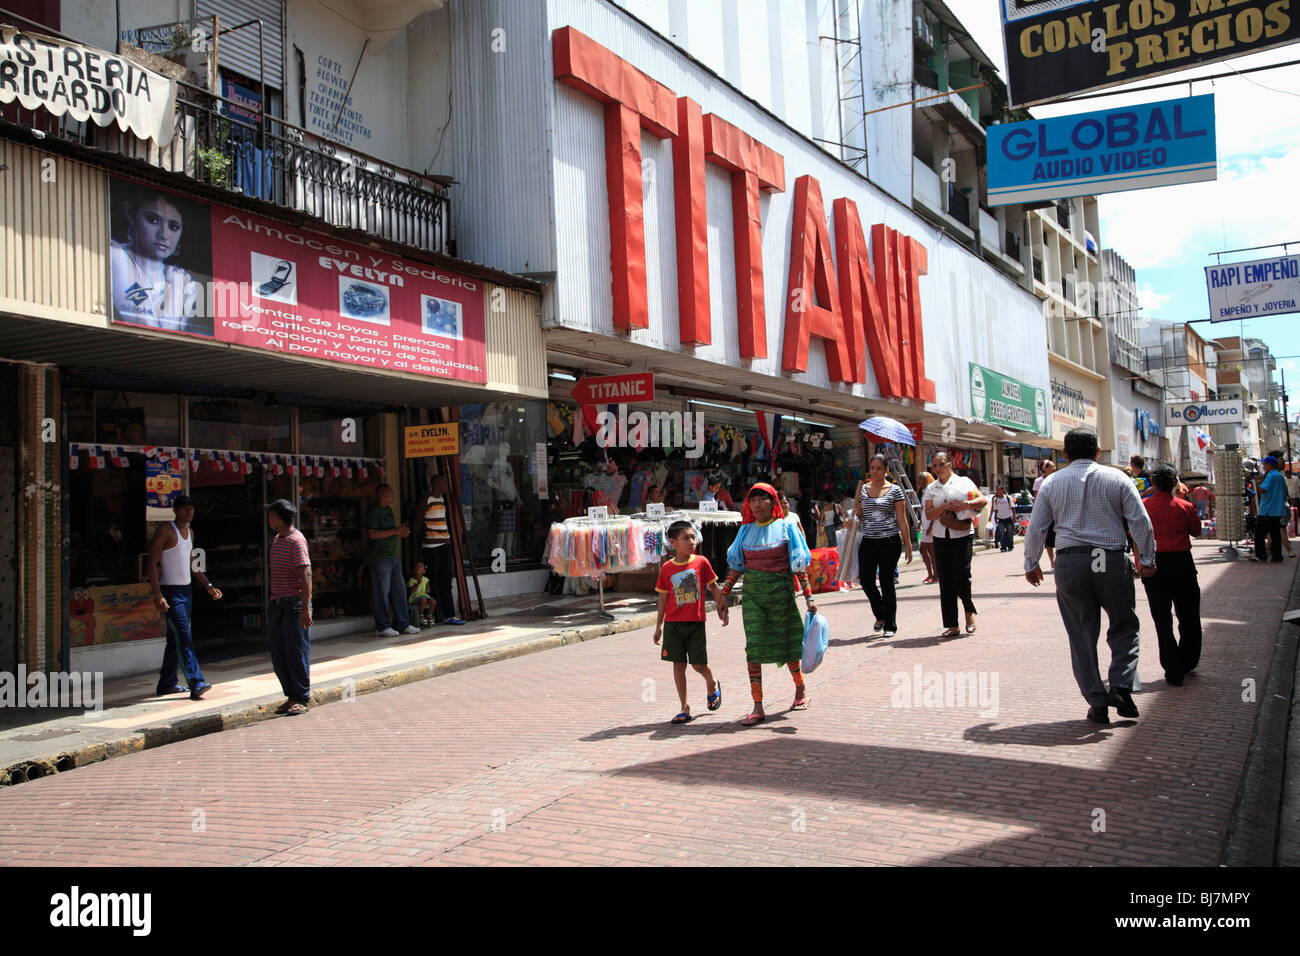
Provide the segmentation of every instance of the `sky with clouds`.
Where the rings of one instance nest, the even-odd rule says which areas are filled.
[[[1293,242],[1288,254],[1300,253],[1300,65],[1190,84],[1192,94],[1214,93],[1218,155],[1217,181],[1107,194],[1099,198],[1103,247],[1113,247],[1136,271],[1146,319],[1181,322],[1209,317],[1204,267],[1217,261],[1213,253],[1269,243]],[[1263,338],[1286,371],[1293,415],[1300,407],[1300,313],[1245,321],[1193,326],[1204,337],[1239,334]],[[949,7],[1006,75],[998,0],[946,0]],[[1130,84],[1140,86],[1173,80],[1187,80],[1262,65],[1300,59],[1300,43]],[[1032,109],[1036,119],[1188,96],[1188,84],[1145,93],[1118,93],[1114,96]],[[1281,248],[1223,256],[1223,262],[1242,261],[1281,254]]]

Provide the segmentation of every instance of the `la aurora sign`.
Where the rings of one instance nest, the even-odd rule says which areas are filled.
[[[764,294],[760,192],[785,192],[784,157],[736,127],[667,88],[570,26],[553,32],[554,71],[557,80],[604,104],[605,147],[615,328],[625,332],[649,327],[643,204],[641,130],[672,142],[680,337],[683,344],[711,344],[708,259],[706,163],[731,172],[739,351],[742,359],[767,359],[767,320]],[[832,250],[819,180],[806,174],[794,181],[793,232],[784,320],[783,371],[806,372],[810,341],[818,337],[824,344],[829,377],[836,382],[865,383],[868,355],[882,396],[935,401],[935,384],[926,378],[919,277],[927,272],[927,249],[919,242],[879,223],[871,228],[871,259],[855,202],[841,197],[832,203],[836,240]]]

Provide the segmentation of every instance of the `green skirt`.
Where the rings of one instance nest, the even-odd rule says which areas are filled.
[[[804,624],[796,605],[792,575],[748,570],[744,575],[743,604],[741,605],[746,642],[746,657],[748,663],[774,663],[781,664],[802,659]]]

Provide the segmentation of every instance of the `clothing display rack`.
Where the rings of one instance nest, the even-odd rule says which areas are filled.
[[[576,517],[551,524],[544,558],[557,575],[565,577],[596,577],[598,581],[599,614],[610,621],[616,618],[605,610],[603,579],[605,574],[638,570],[646,565],[645,532],[642,522],[632,517],[613,516],[604,518]]]

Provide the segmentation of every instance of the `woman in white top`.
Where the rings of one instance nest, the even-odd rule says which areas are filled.
[[[127,198],[121,205],[126,224],[126,242],[111,241],[110,248],[113,305],[118,321],[156,329],[213,336],[211,319],[197,318],[199,287],[187,270],[166,262],[177,254],[184,229],[183,217],[177,205],[162,193],[145,199]]]
[[[961,632],[957,622],[957,605],[959,598],[966,613],[966,634],[973,634],[976,629],[976,610],[971,597],[970,565],[972,555],[973,519],[987,505],[988,500],[969,479],[954,474],[947,455],[941,452],[931,458],[931,468],[936,480],[927,487],[923,501],[923,512],[931,522],[940,589],[941,606],[944,630],[940,637],[958,636]]]
[[[883,632],[885,637],[893,637],[897,633],[895,575],[900,555],[905,545],[907,563],[911,564],[913,552],[906,514],[906,500],[901,488],[887,479],[887,461],[883,455],[877,454],[869,462],[869,476],[859,490],[859,502],[862,539],[859,548],[859,570],[861,586],[867,595],[876,618],[874,630]]]
[[[922,584],[933,584],[938,582],[937,569],[935,564],[933,538],[931,531],[931,522],[925,516],[923,507],[920,524],[921,534],[920,551],[926,566],[927,575]],[[923,497],[926,489],[935,479],[931,473],[927,471],[920,474],[918,481],[917,494]]]

